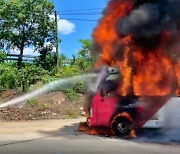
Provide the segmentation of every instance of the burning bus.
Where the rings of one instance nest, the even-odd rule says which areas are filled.
[[[143,110],[146,110],[145,102],[139,99],[140,96],[131,95],[127,96],[122,96],[118,95],[118,86],[121,79],[121,74],[117,67],[104,67],[99,74],[98,77],[96,77],[89,82],[88,94],[89,96],[88,100],[84,107],[86,114],[87,122],[84,124],[88,124],[87,125],[85,130],[89,129],[91,131],[92,127],[95,132],[89,134],[96,134],[99,129],[107,128],[105,129],[109,132],[105,131],[102,133],[113,135],[120,137],[128,136],[135,137],[136,135],[135,130],[142,127],[151,128],[162,128],[162,122],[159,113],[154,115],[149,121],[149,119]],[[148,97],[154,101],[160,100],[164,102],[167,98],[159,96],[152,96]],[[81,123],[80,130],[84,131],[83,127],[84,123]]]
[[[107,68],[103,69],[98,81],[97,87],[94,93],[90,95],[89,101],[85,108],[87,115],[87,124],[93,128],[93,126],[103,126],[110,128],[111,132],[119,136],[125,136],[128,134],[133,134],[134,130],[143,127],[167,102],[176,93],[177,85],[180,87],[180,61],[179,63],[180,55],[180,22],[179,18],[180,12],[179,8],[180,4],[180,0],[110,0],[107,7],[103,12],[103,16],[99,22],[92,35],[93,39],[94,52],[98,55],[98,59],[95,65],[95,68],[99,68],[104,66],[108,66]],[[91,134],[96,133],[92,128],[91,130]],[[111,69],[115,67],[118,69]]]

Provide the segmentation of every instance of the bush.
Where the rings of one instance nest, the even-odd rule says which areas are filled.
[[[60,78],[71,77],[76,75],[80,75],[82,73],[79,67],[77,66],[63,66],[65,67],[61,68],[57,74],[55,74],[55,76]]]
[[[36,106],[39,102],[37,101],[39,100],[33,99],[29,99],[31,100],[27,100],[27,104],[32,107]]]
[[[30,85],[35,84],[39,81],[43,81],[41,82],[46,83],[56,80],[64,78],[72,77],[73,76],[80,75],[89,71],[93,65],[94,57],[91,53],[89,49],[91,45],[91,40],[80,40],[80,41],[82,45],[82,50],[80,50],[76,56],[74,55],[72,59],[67,58],[64,54],[59,55],[59,65],[58,69],[56,64],[57,60],[56,53],[48,51],[46,56],[41,54],[41,56],[36,58],[33,63],[23,62],[22,65],[22,69],[18,70],[17,67],[17,61],[5,61],[3,60],[7,58],[5,53],[4,52],[0,50],[0,90],[7,89],[13,89],[17,88],[24,92],[29,90]],[[62,88],[66,89],[65,92],[70,100],[74,100],[76,97],[78,92],[79,93],[84,94],[86,90],[86,87],[84,82],[78,82],[74,87],[74,84],[70,84],[59,88],[58,90],[62,90]],[[67,89],[67,88],[71,87],[71,89]]]
[[[65,89],[64,92],[66,96],[67,96],[70,101],[76,100],[77,98],[77,94],[73,89],[69,88],[67,89]]]
[[[44,69],[40,67],[36,67],[34,64],[26,63],[24,67],[20,70],[17,69],[14,65],[14,63],[11,63],[10,62],[6,63],[0,64],[0,89],[10,89],[21,88],[23,92],[28,91],[30,85],[33,84],[37,83],[37,81],[42,81],[42,78],[45,76],[47,76],[48,72],[44,70]]]
[[[4,63],[4,62],[7,57],[5,53],[1,50],[0,51],[0,63]]]
[[[34,60],[34,64],[39,67],[41,67],[46,70],[50,72],[51,71],[54,69],[56,69],[56,61],[57,57],[56,59],[56,53],[49,53],[44,57],[46,58],[42,60],[41,57],[39,57]]]
[[[16,84],[17,78],[17,76],[15,72],[16,69],[12,66],[7,64],[0,64],[0,85],[1,89],[9,89],[16,88],[17,86],[17,82]]]
[[[55,80],[55,78],[48,75],[43,77],[42,78],[42,82],[45,83],[43,84],[48,83]]]
[[[79,82],[73,86],[73,90],[77,93],[84,94],[86,91],[86,86],[84,82]]]
[[[26,65],[23,69],[19,70],[17,70],[17,78],[18,86],[21,87],[23,92],[26,91],[28,91],[29,87],[31,84],[35,84],[38,81],[43,79],[41,78],[47,74],[47,73],[44,69],[40,67],[36,67],[35,65],[31,64],[26,64]]]

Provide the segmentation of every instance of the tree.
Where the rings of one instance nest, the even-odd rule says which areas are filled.
[[[74,65],[76,65],[76,55],[74,54],[73,53],[72,58],[69,62],[71,66]]]
[[[7,57],[5,53],[4,54],[3,50],[0,50],[0,63],[4,63],[4,62]]]
[[[47,55],[50,54],[53,49],[53,45],[52,44],[48,44],[38,49],[38,51],[40,54],[40,60],[42,63],[45,62],[46,58]]]
[[[18,68],[21,68],[22,64],[22,60],[24,49],[30,46],[32,46],[37,49],[40,48],[44,47],[45,43],[49,42],[53,44],[55,40],[55,22],[53,18],[52,17],[54,14],[54,4],[47,0],[0,0],[0,42],[2,42],[10,45],[10,48],[15,49],[19,49],[20,53],[18,61]]]
[[[59,65],[60,67],[64,67],[68,62],[68,59],[65,54],[61,53],[63,54],[60,54],[59,59]]]
[[[43,61],[42,62],[41,57],[39,57],[34,60],[34,64],[37,66],[39,66],[46,70],[51,71],[56,67],[56,57],[57,57],[56,53],[48,53]]]
[[[77,57],[76,58],[76,62],[77,64],[83,72],[88,72],[92,67],[95,60],[95,57],[93,56],[91,51],[90,50],[92,45],[92,41],[88,39],[83,40],[81,39],[80,41],[82,48],[78,53]]]

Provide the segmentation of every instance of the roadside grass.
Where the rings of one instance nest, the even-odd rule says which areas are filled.
[[[71,101],[77,100],[78,96],[77,94],[73,89],[69,88],[67,89],[65,89],[64,92],[68,99]]]
[[[31,99],[27,100],[27,102],[28,106],[33,107],[37,105],[38,105],[39,101],[36,99]]]

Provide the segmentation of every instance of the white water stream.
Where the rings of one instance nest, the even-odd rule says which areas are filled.
[[[12,105],[20,103],[37,96],[45,93],[50,92],[53,90],[57,90],[62,89],[69,88],[76,84],[77,82],[81,81],[85,81],[87,82],[92,78],[97,76],[97,74],[88,74],[86,75],[82,75],[76,76],[69,78],[65,79],[61,79],[54,81],[52,81],[52,82],[45,85],[41,88],[34,91],[28,93],[24,95],[17,98],[11,100],[4,103],[0,104],[0,108],[2,108]]]

